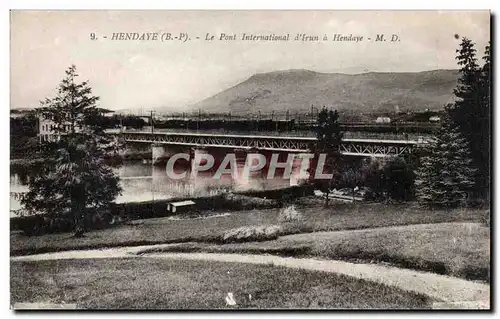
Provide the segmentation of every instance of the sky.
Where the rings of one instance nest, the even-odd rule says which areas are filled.
[[[239,83],[256,73],[293,69],[306,69],[326,73],[401,72],[413,72],[437,69],[456,69],[455,52],[460,42],[455,35],[472,39],[481,57],[490,36],[489,11],[237,11],[152,11],[12,11],[10,21],[11,32],[10,55],[11,108],[37,107],[41,100],[55,95],[57,86],[69,65],[75,64],[81,80],[89,80],[95,95],[100,96],[100,107],[116,110],[128,110],[165,108],[180,112],[189,110],[191,105]],[[243,33],[261,35],[289,33],[292,39],[298,34],[317,35],[321,39],[326,33],[330,41],[310,42],[293,41],[285,42],[253,42],[240,40]],[[186,33],[192,40],[184,42],[178,40],[166,41],[119,41],[111,40],[113,34],[122,32],[172,34]],[[334,34],[364,36],[364,42],[331,42]],[[235,34],[237,39],[233,41],[217,41],[221,33]],[[386,42],[373,41],[377,34],[385,34]],[[207,33],[215,36],[216,40],[205,41]],[[400,41],[391,42],[390,37],[395,33]],[[97,40],[91,40],[91,33],[96,34]]]

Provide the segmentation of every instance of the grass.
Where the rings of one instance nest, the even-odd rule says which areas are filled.
[[[108,259],[60,260],[29,262],[11,262],[11,303],[24,302],[76,303],[78,308],[96,309],[230,309],[235,307],[264,309],[275,308],[355,308],[359,309],[430,308],[432,300],[425,296],[378,284],[340,275],[265,265],[261,265],[200,261],[182,261],[146,258],[129,258],[125,259]],[[226,306],[225,298],[229,292],[233,293],[238,306]]]
[[[246,226],[271,225],[279,223],[279,209],[235,212],[228,216],[204,219],[171,220],[167,218],[159,218],[136,221],[134,223],[113,228],[88,232],[84,238],[73,238],[71,233],[53,234],[38,236],[27,236],[17,233],[11,233],[10,239],[11,249],[11,255],[19,255],[66,250],[139,245],[195,241],[202,242],[211,242],[218,241],[227,230]],[[303,217],[301,223],[288,223],[280,235],[321,231],[348,230],[400,225],[469,221],[480,222],[484,217],[484,211],[467,209],[445,210],[428,210],[408,205],[358,204],[336,204],[328,208],[317,206],[297,206]]]
[[[331,259],[339,259],[360,262],[384,262],[401,267],[429,271],[468,279],[490,281],[490,250],[489,246],[490,236],[489,228],[478,224],[464,223],[438,224],[415,225],[350,231],[322,232],[284,236],[272,241],[221,245],[190,243],[159,249],[146,250],[139,253],[181,251],[188,252],[197,251],[235,253],[266,253],[280,255],[316,257]]]

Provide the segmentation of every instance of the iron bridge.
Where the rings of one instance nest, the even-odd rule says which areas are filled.
[[[318,140],[314,137],[276,136],[241,135],[194,133],[148,132],[125,132],[121,133],[110,133],[122,137],[126,142],[133,143],[143,143],[173,145],[195,147],[206,147],[256,150],[276,151],[302,153],[309,152],[311,148]],[[427,141],[421,140],[394,140],[372,139],[343,139],[340,148],[341,155],[350,156],[383,157],[411,154],[416,147],[420,147],[425,145]]]

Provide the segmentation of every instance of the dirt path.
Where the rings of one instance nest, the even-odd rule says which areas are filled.
[[[177,244],[164,244],[166,245],[143,246],[116,248],[96,250],[68,251],[25,256],[11,257],[11,261],[32,261],[62,259],[124,258],[160,258],[186,260],[194,260],[234,262],[257,264],[271,264],[285,267],[337,273],[361,279],[380,283],[409,291],[417,292],[442,301],[435,304],[435,308],[478,308],[489,309],[490,286],[486,284],[464,280],[459,278],[412,270],[373,264],[358,264],[341,261],[298,258],[289,258],[271,255],[222,254],[218,253],[160,253],[137,255],[140,251],[150,248],[171,247]]]

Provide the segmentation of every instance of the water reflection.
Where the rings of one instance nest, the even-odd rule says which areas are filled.
[[[266,179],[267,171],[251,173],[248,180],[239,178],[235,179],[228,173],[222,175],[220,179],[213,179],[214,171],[201,172],[195,177],[191,177],[189,167],[181,166],[174,167],[175,173],[187,172],[186,178],[181,180],[171,180],[166,173],[166,165],[156,166],[151,165],[151,161],[137,161],[133,162],[127,162],[117,170],[123,190],[121,195],[116,198],[116,203],[135,202],[187,197],[211,196],[230,191],[263,190],[283,188],[297,182],[298,165],[294,165],[292,172],[292,178],[288,179],[279,178],[271,179]],[[28,176],[19,172],[11,172],[10,181],[10,205],[11,217],[16,215],[12,212],[21,209],[20,196],[27,191]],[[237,158],[238,171],[237,176],[241,176],[241,174],[245,159]],[[277,168],[276,176],[281,178],[283,171]]]

